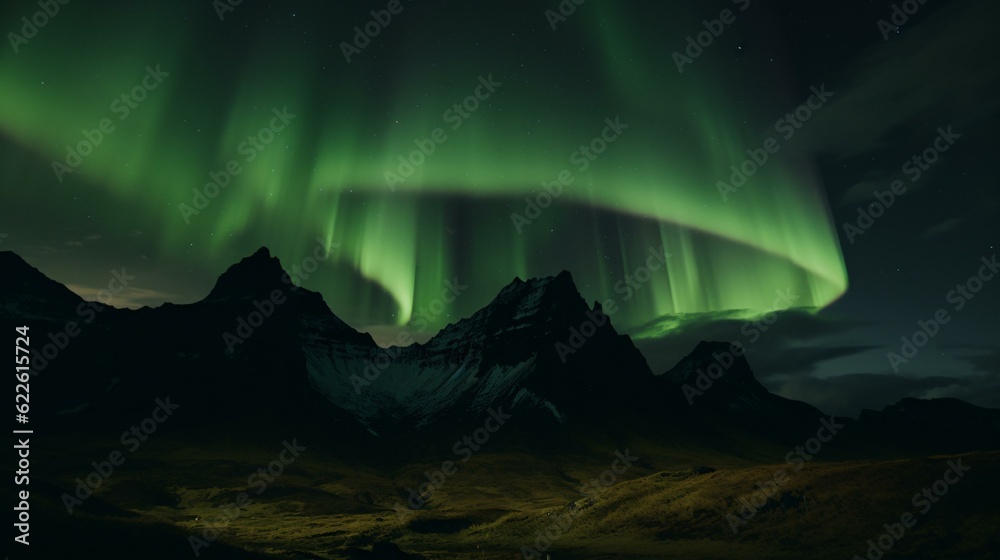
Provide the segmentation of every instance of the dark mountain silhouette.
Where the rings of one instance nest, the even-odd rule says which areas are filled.
[[[0,253],[3,320],[32,326],[32,366],[43,397],[34,408],[35,423],[67,430],[118,429],[123,416],[143,419],[157,398],[169,396],[182,407],[171,427],[191,432],[192,437],[267,431],[313,435],[367,448],[419,433],[429,449],[454,435],[454,426],[475,425],[495,410],[512,417],[502,439],[508,443],[564,446],[584,442],[598,432],[619,440],[639,434],[653,440],[683,436],[707,446],[716,445],[719,434],[743,433],[784,446],[811,436],[827,416],[813,406],[772,394],[756,380],[746,359],[725,342],[702,342],[667,373],[655,376],[629,337],[619,334],[598,304],[586,304],[569,274],[510,282],[485,308],[443,329],[425,344],[383,349],[337,317],[319,294],[296,286],[265,247],[224,271],[206,298],[194,304],[125,310],[85,301],[8,251]],[[858,422],[842,420],[847,427],[838,445],[906,452],[960,451],[997,448],[1000,412],[949,399],[930,401],[905,399],[881,412],[866,411]],[[411,444],[398,453],[418,452]]]
[[[82,299],[63,285],[50,279],[26,262],[18,255],[10,251],[0,251],[0,295],[2,295],[3,312],[5,316],[26,320],[39,321],[47,323],[61,320],[68,310],[74,311],[78,304],[83,303]]]
[[[754,434],[789,443],[802,440],[816,431],[825,415],[822,411],[804,402],[792,400],[771,393],[757,380],[740,348],[729,343],[702,341],[695,349],[661,377],[678,399],[683,400],[691,413],[706,423],[711,422],[738,425]],[[837,421],[852,422],[845,418]]]
[[[861,412],[858,422],[864,428],[847,439],[855,441],[861,446],[876,448],[887,443],[890,449],[903,450],[915,455],[956,453],[979,450],[1000,450],[1000,410],[978,407],[967,402],[951,398],[925,399],[905,398],[879,411],[865,409]]]

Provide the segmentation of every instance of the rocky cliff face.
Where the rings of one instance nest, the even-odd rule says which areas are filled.
[[[553,422],[562,423],[586,408],[587,400],[607,399],[618,392],[607,387],[627,383],[628,377],[648,382],[651,376],[644,359],[628,338],[617,334],[599,308],[589,308],[578,293],[568,272],[558,276],[524,281],[517,279],[503,289],[491,303],[468,318],[446,327],[424,345],[371,350],[310,338],[307,349],[307,368],[311,380],[335,405],[349,411],[370,426],[395,421],[421,426],[431,424],[456,412],[477,414],[497,406],[542,411]],[[589,335],[578,348],[570,347],[570,339],[581,329]],[[617,368],[628,373],[615,379],[609,373]]]

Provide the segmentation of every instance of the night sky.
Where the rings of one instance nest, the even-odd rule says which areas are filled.
[[[614,325],[634,337],[655,372],[666,370],[703,338],[741,340],[760,379],[771,390],[841,415],[884,406],[904,396],[958,398],[1000,408],[1000,353],[997,344],[1000,285],[986,278],[998,243],[996,23],[1000,9],[993,0],[904,3],[914,13],[892,23],[892,3],[636,2],[355,2],[349,7],[323,2],[100,2],[76,1],[49,17],[35,2],[6,2],[0,10],[5,43],[0,50],[0,249],[15,251],[43,272],[90,299],[123,267],[135,278],[110,304],[129,307],[198,301],[228,266],[265,245],[339,316],[387,344],[403,329],[421,340],[485,305],[511,280],[570,271],[586,300],[615,304]],[[948,319],[906,363],[889,356],[939,311]],[[442,292],[457,292],[453,302],[441,303]]]

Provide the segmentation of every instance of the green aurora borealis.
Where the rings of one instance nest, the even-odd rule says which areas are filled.
[[[43,215],[54,223],[77,223],[81,206],[108,235],[138,229],[153,239],[150,252],[172,263],[193,259],[214,272],[265,244],[288,268],[311,255],[319,237],[334,257],[302,284],[323,294],[333,311],[357,328],[406,325],[455,278],[470,288],[433,325],[434,331],[486,304],[510,280],[570,270],[587,300],[618,299],[617,327],[635,332],[663,315],[732,312],[747,318],[771,310],[778,290],[791,289],[801,307],[823,308],[845,292],[848,280],[836,232],[810,156],[783,147],[737,194],[723,202],[715,185],[771,134],[774,121],[804,102],[809,91],[786,87],[780,67],[769,78],[725,68],[740,21],[681,74],[669,57],[712,11],[696,8],[672,21],[647,22],[638,12],[591,1],[552,32],[542,14],[547,5],[516,18],[500,7],[478,9],[461,28],[435,17],[431,6],[409,2],[375,40],[347,64],[339,47],[378,5],[344,9],[329,21],[281,7],[283,25],[269,27],[243,13],[263,8],[243,5],[220,22],[207,1],[196,6],[92,7],[71,3],[17,53],[7,45],[0,55],[0,134],[7,147],[0,160],[15,181],[36,186],[11,194],[18,205],[47,205]],[[107,117],[115,127],[75,170],[58,181],[50,165]],[[448,136],[406,182],[389,189],[384,175],[438,127]],[[551,206],[519,233],[510,219],[565,169],[574,177]],[[232,159],[242,170],[202,211],[186,220],[179,209]],[[666,273],[656,272],[627,303],[614,287],[662,246],[669,255]],[[629,128],[582,172],[569,158],[618,116]],[[296,117],[250,162],[239,146],[284,107]],[[501,85],[456,128],[442,116],[490,75]],[[158,65],[169,75],[124,117],[111,104]],[[327,29],[321,50],[301,39],[303,29]],[[128,10],[131,27],[114,26],[102,11]],[[641,43],[635,28],[661,26]]]

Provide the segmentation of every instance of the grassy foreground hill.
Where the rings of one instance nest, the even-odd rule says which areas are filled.
[[[434,460],[398,467],[357,467],[366,461],[302,443],[308,451],[275,469],[283,445],[216,444],[197,447],[163,437],[131,456],[69,515],[63,501],[92,469],[42,456],[33,483],[33,550],[72,555],[94,550],[109,558],[272,558],[295,559],[393,558],[522,558],[534,552],[554,559],[667,558],[866,558],[873,543],[892,544],[887,558],[987,558],[1000,547],[1000,512],[992,505],[1000,502],[1000,451],[892,460],[755,464],[718,454],[692,455],[681,450],[651,449],[648,443],[583,457],[538,457],[529,453],[480,453],[455,468],[416,511],[406,506],[408,489],[427,481],[423,472],[441,468]],[[95,451],[114,442],[66,442],[61,451],[103,460]],[[903,527],[904,514],[912,515],[913,527]],[[262,476],[270,464],[277,476]],[[632,456],[629,466],[619,459]]]

